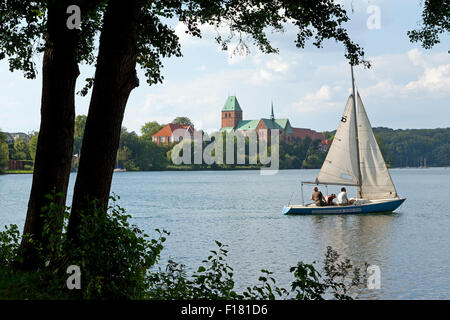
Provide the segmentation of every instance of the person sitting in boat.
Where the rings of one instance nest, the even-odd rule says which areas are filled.
[[[318,189],[318,187],[314,187],[314,191],[312,195],[311,200],[313,200],[317,207],[318,206],[324,206],[325,204],[325,200],[323,195]]]
[[[332,195],[328,195],[325,199],[326,205],[328,206],[337,205],[332,201],[336,198],[336,194],[330,194]]]
[[[350,205],[354,203],[354,200],[349,200],[347,196],[346,189],[347,188],[343,187],[342,186],[341,191],[337,197],[337,204],[340,205]]]

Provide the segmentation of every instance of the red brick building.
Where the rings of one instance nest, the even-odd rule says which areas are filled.
[[[242,109],[241,109],[236,97],[234,96],[229,96],[222,110],[222,128],[228,127],[235,128],[236,128],[238,124],[242,121]]]
[[[295,128],[291,126],[289,119],[277,119],[275,118],[272,104],[271,114],[269,119],[265,118],[262,118],[258,120],[243,120],[243,112],[235,96],[229,96],[226,101],[224,106],[221,111],[222,115],[221,122],[221,131],[240,131],[245,137],[249,131],[256,131],[261,139],[267,140],[271,134],[270,131],[275,129],[279,130],[280,138],[287,142],[295,141],[296,138],[305,139],[308,135],[313,141],[318,140],[324,140],[324,136],[320,133],[310,129],[302,128]]]
[[[310,129],[304,128],[292,128],[293,132],[293,137],[296,138],[305,139],[308,135],[313,141],[318,140],[324,140],[324,138],[323,134]]]

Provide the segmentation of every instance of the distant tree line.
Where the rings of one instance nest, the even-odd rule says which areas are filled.
[[[313,140],[308,136],[303,139],[297,138],[292,142],[288,143],[284,141],[280,141],[280,169],[311,169],[320,168],[324,160],[326,155],[326,151],[320,148],[319,149],[320,140]]]
[[[377,141],[385,161],[389,167],[420,167],[428,166],[433,167],[450,166],[450,128],[424,129],[394,129],[383,127],[377,127],[373,129]],[[333,140],[335,131],[331,132],[324,132],[324,136],[328,139]]]
[[[167,144],[157,144],[152,141],[152,136],[164,126],[155,121],[144,123],[141,129],[142,135],[138,136],[135,132],[128,132],[126,128],[122,128],[117,160],[117,166],[129,170],[162,170],[175,167],[171,160],[171,154],[175,143]],[[319,148],[320,139],[313,142],[309,136],[304,139],[297,139],[293,142],[288,143],[281,139],[280,144],[280,169],[320,168],[327,152]],[[226,164],[224,159],[227,159],[226,146],[226,135],[223,133],[223,164],[216,163],[209,165],[203,162],[202,164],[194,164],[194,142],[184,141],[180,143],[191,143],[191,165],[192,169],[225,169],[242,168],[242,166],[250,166],[255,167],[260,166],[259,156],[256,157],[257,165],[252,165],[249,156],[249,141],[247,137],[245,140],[245,163],[239,164],[237,160],[237,142],[235,137],[234,146],[234,159],[233,164]],[[188,125],[193,125],[192,121],[185,117],[178,117],[171,123],[176,123]],[[210,141],[202,142],[202,150],[204,150],[208,144],[213,142],[214,138]],[[269,144],[268,151],[270,156],[271,150]],[[213,150],[212,155],[216,155]]]
[[[373,129],[384,158],[389,167],[450,166],[450,128],[438,129],[394,129],[379,127]],[[126,127],[122,128],[116,162],[116,166],[131,171],[165,170],[175,167],[171,160],[171,153],[175,144],[156,144],[151,137],[166,125],[154,121],[143,124],[140,135],[133,131],[129,132]],[[313,141],[309,136],[304,139],[297,139],[289,143],[281,139],[280,144],[280,169],[315,169],[320,168],[326,156],[327,151],[319,147],[320,140]],[[5,141],[5,135],[0,132],[0,169],[7,167],[9,160],[25,160],[34,161],[38,136],[38,132],[31,132],[29,140],[22,138],[16,139],[14,143],[8,145]],[[75,120],[74,141],[74,154],[79,157],[86,119],[86,115],[78,115]],[[235,160],[233,165],[208,165],[204,164],[198,165],[193,164],[193,153],[191,157],[192,169],[228,169],[241,166],[237,162],[235,151]],[[177,117],[171,123],[193,125],[192,121],[186,117]],[[326,139],[333,139],[335,131],[323,133]],[[248,151],[248,141],[246,141],[246,155],[245,165],[249,166]],[[31,165],[26,164],[24,169],[32,169]],[[223,153],[225,158],[227,153],[224,147]],[[203,148],[209,143],[205,141]],[[76,160],[73,167],[77,167]]]
[[[400,129],[394,130],[389,128],[379,127],[373,129],[381,150],[386,161],[393,167],[408,167],[431,166],[435,167],[442,166],[450,166],[450,128],[426,129]]]

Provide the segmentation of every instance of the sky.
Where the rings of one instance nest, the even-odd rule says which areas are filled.
[[[180,39],[183,56],[164,59],[163,84],[148,86],[143,72],[139,69],[140,86],[132,91],[126,109],[123,124],[129,130],[141,134],[140,129],[145,122],[154,121],[168,123],[178,116],[188,116],[197,128],[210,132],[220,129],[221,109],[229,95],[236,95],[243,111],[243,120],[269,118],[272,100],[276,118],[288,118],[293,127],[308,128],[319,131],[336,130],[351,89],[350,67],[344,56],[344,47],[333,41],[325,42],[323,48],[318,49],[309,44],[303,49],[295,48],[295,29],[288,26],[283,34],[271,33],[269,38],[275,47],[279,48],[279,54],[263,54],[255,47],[250,46],[250,52],[245,55],[236,54],[232,47],[227,51],[222,51],[214,40],[215,30],[206,25],[202,27],[203,39],[194,38],[184,33],[186,26],[176,21],[170,21]],[[450,36],[441,36],[441,43],[430,50],[423,50],[419,43],[411,43],[406,32],[419,27],[422,9],[422,0],[341,0],[351,20],[345,25],[352,39],[364,48],[366,58],[372,62],[372,68],[355,67],[355,81],[373,127],[383,126],[397,129],[450,127],[450,53]],[[9,72],[7,61],[3,60],[0,64],[0,130],[10,132],[28,132],[39,130],[42,77],[40,72],[34,81],[25,79],[21,72]],[[93,76],[95,70],[89,66],[80,66],[81,73],[77,83],[77,92],[84,86],[84,79]],[[76,96],[76,114],[87,114],[90,95],[84,97]],[[42,57],[38,55],[35,60],[40,71]],[[227,30],[220,30],[223,35]]]

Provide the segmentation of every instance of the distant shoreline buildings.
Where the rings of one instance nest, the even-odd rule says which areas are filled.
[[[289,143],[293,142],[297,139],[304,139],[309,136],[313,141],[317,140],[321,140],[321,148],[328,147],[328,140],[325,140],[323,134],[307,128],[300,128],[292,127],[289,120],[285,118],[281,119],[277,119],[274,114],[273,103],[271,105],[271,113],[270,118],[262,118],[258,120],[243,120],[243,111],[236,97],[237,96],[229,96],[221,110],[221,125],[220,132],[240,131],[245,137],[251,132],[256,131],[259,137],[265,139],[271,134],[271,130],[279,129],[280,137],[285,142]],[[158,144],[165,143],[167,144],[181,141],[182,136],[173,134],[178,129],[183,129],[188,131],[195,136],[195,134],[202,134],[191,126],[185,126],[177,124],[168,124],[152,136],[152,141]]]
[[[233,130],[242,132],[245,137],[250,131],[256,131],[259,137],[266,138],[265,135],[270,136],[272,130],[279,130],[280,136],[287,143],[295,141],[297,138],[304,139],[308,136],[313,140],[325,141],[323,134],[307,128],[296,128],[291,126],[289,119],[285,118],[280,119],[276,119],[274,114],[273,103],[271,105],[271,111],[270,118],[262,118],[258,120],[243,120],[243,111],[236,97],[237,96],[229,96],[226,101],[221,111],[221,131],[229,132]]]

